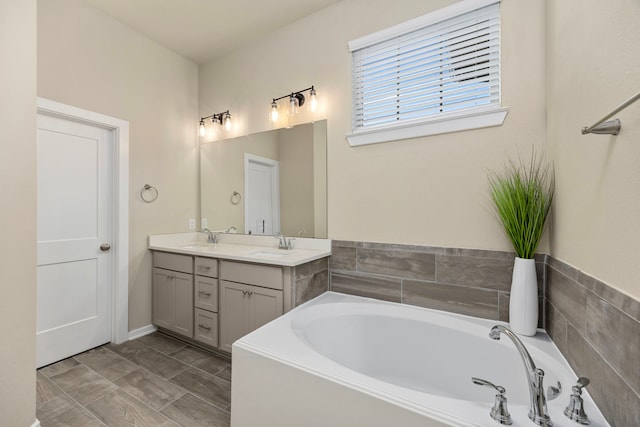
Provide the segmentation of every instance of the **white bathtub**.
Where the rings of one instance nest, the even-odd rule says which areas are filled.
[[[529,408],[529,395],[524,365],[511,340],[503,335],[499,341],[490,340],[488,333],[497,322],[415,307],[334,293],[325,293],[237,341],[233,346],[232,403],[231,427],[271,426],[276,427],[392,427],[456,425],[461,426],[498,426],[489,416],[495,393],[492,389],[473,385],[471,377],[483,378],[506,388],[509,408],[515,426],[534,426],[527,416]],[[570,389],[577,377],[545,333],[539,332],[535,338],[522,337],[536,365],[545,371],[544,387],[562,382],[562,393],[557,399],[547,402],[548,411],[555,426],[578,426],[561,413],[569,401]],[[585,407],[593,426],[608,426],[588,394],[583,392]]]

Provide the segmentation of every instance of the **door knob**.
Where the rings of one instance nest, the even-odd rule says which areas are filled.
[[[110,244],[106,243],[104,243],[100,245],[100,250],[104,252],[105,252],[109,251],[111,247]]]

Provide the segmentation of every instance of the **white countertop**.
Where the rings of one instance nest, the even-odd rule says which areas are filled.
[[[181,233],[150,235],[148,241],[148,248],[153,250],[177,253],[195,256],[208,257],[231,260],[292,267],[299,265],[331,255],[331,240],[326,239],[292,238],[293,250],[284,250],[278,249],[278,240],[271,236],[242,235],[238,234],[217,234],[218,243],[214,244],[207,243],[207,233],[192,232],[190,233]]]

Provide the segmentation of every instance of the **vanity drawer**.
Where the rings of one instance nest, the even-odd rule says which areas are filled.
[[[194,338],[197,340],[212,346],[217,347],[218,345],[218,315],[219,314],[197,308],[195,310],[195,319]]]
[[[203,276],[214,277],[218,277],[218,260],[214,258],[195,257],[195,274]]]
[[[220,274],[221,279],[234,282],[248,284],[275,289],[279,290],[283,290],[283,272],[281,267],[277,267],[255,264],[226,261],[221,261]]]
[[[202,309],[214,312],[218,312],[218,279],[199,276],[195,276],[195,306]]]
[[[193,261],[191,256],[162,252],[153,252],[153,263],[154,267],[191,274],[193,273]]]

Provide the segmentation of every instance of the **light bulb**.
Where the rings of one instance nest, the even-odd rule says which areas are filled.
[[[315,90],[315,89],[312,88],[310,91],[310,111],[312,112],[316,112],[317,108],[317,94]]]
[[[290,105],[289,112],[291,116],[295,115],[297,111],[298,104],[298,100],[296,96],[292,95],[290,97]]]
[[[203,137],[206,135],[206,129],[205,124],[203,119],[200,120],[199,129],[199,134],[202,138]]]
[[[278,107],[276,101],[274,100],[271,105],[270,120],[274,123],[278,121]]]
[[[231,120],[231,116],[229,112],[226,112],[224,116],[224,126],[227,131],[231,130],[232,124]]]

